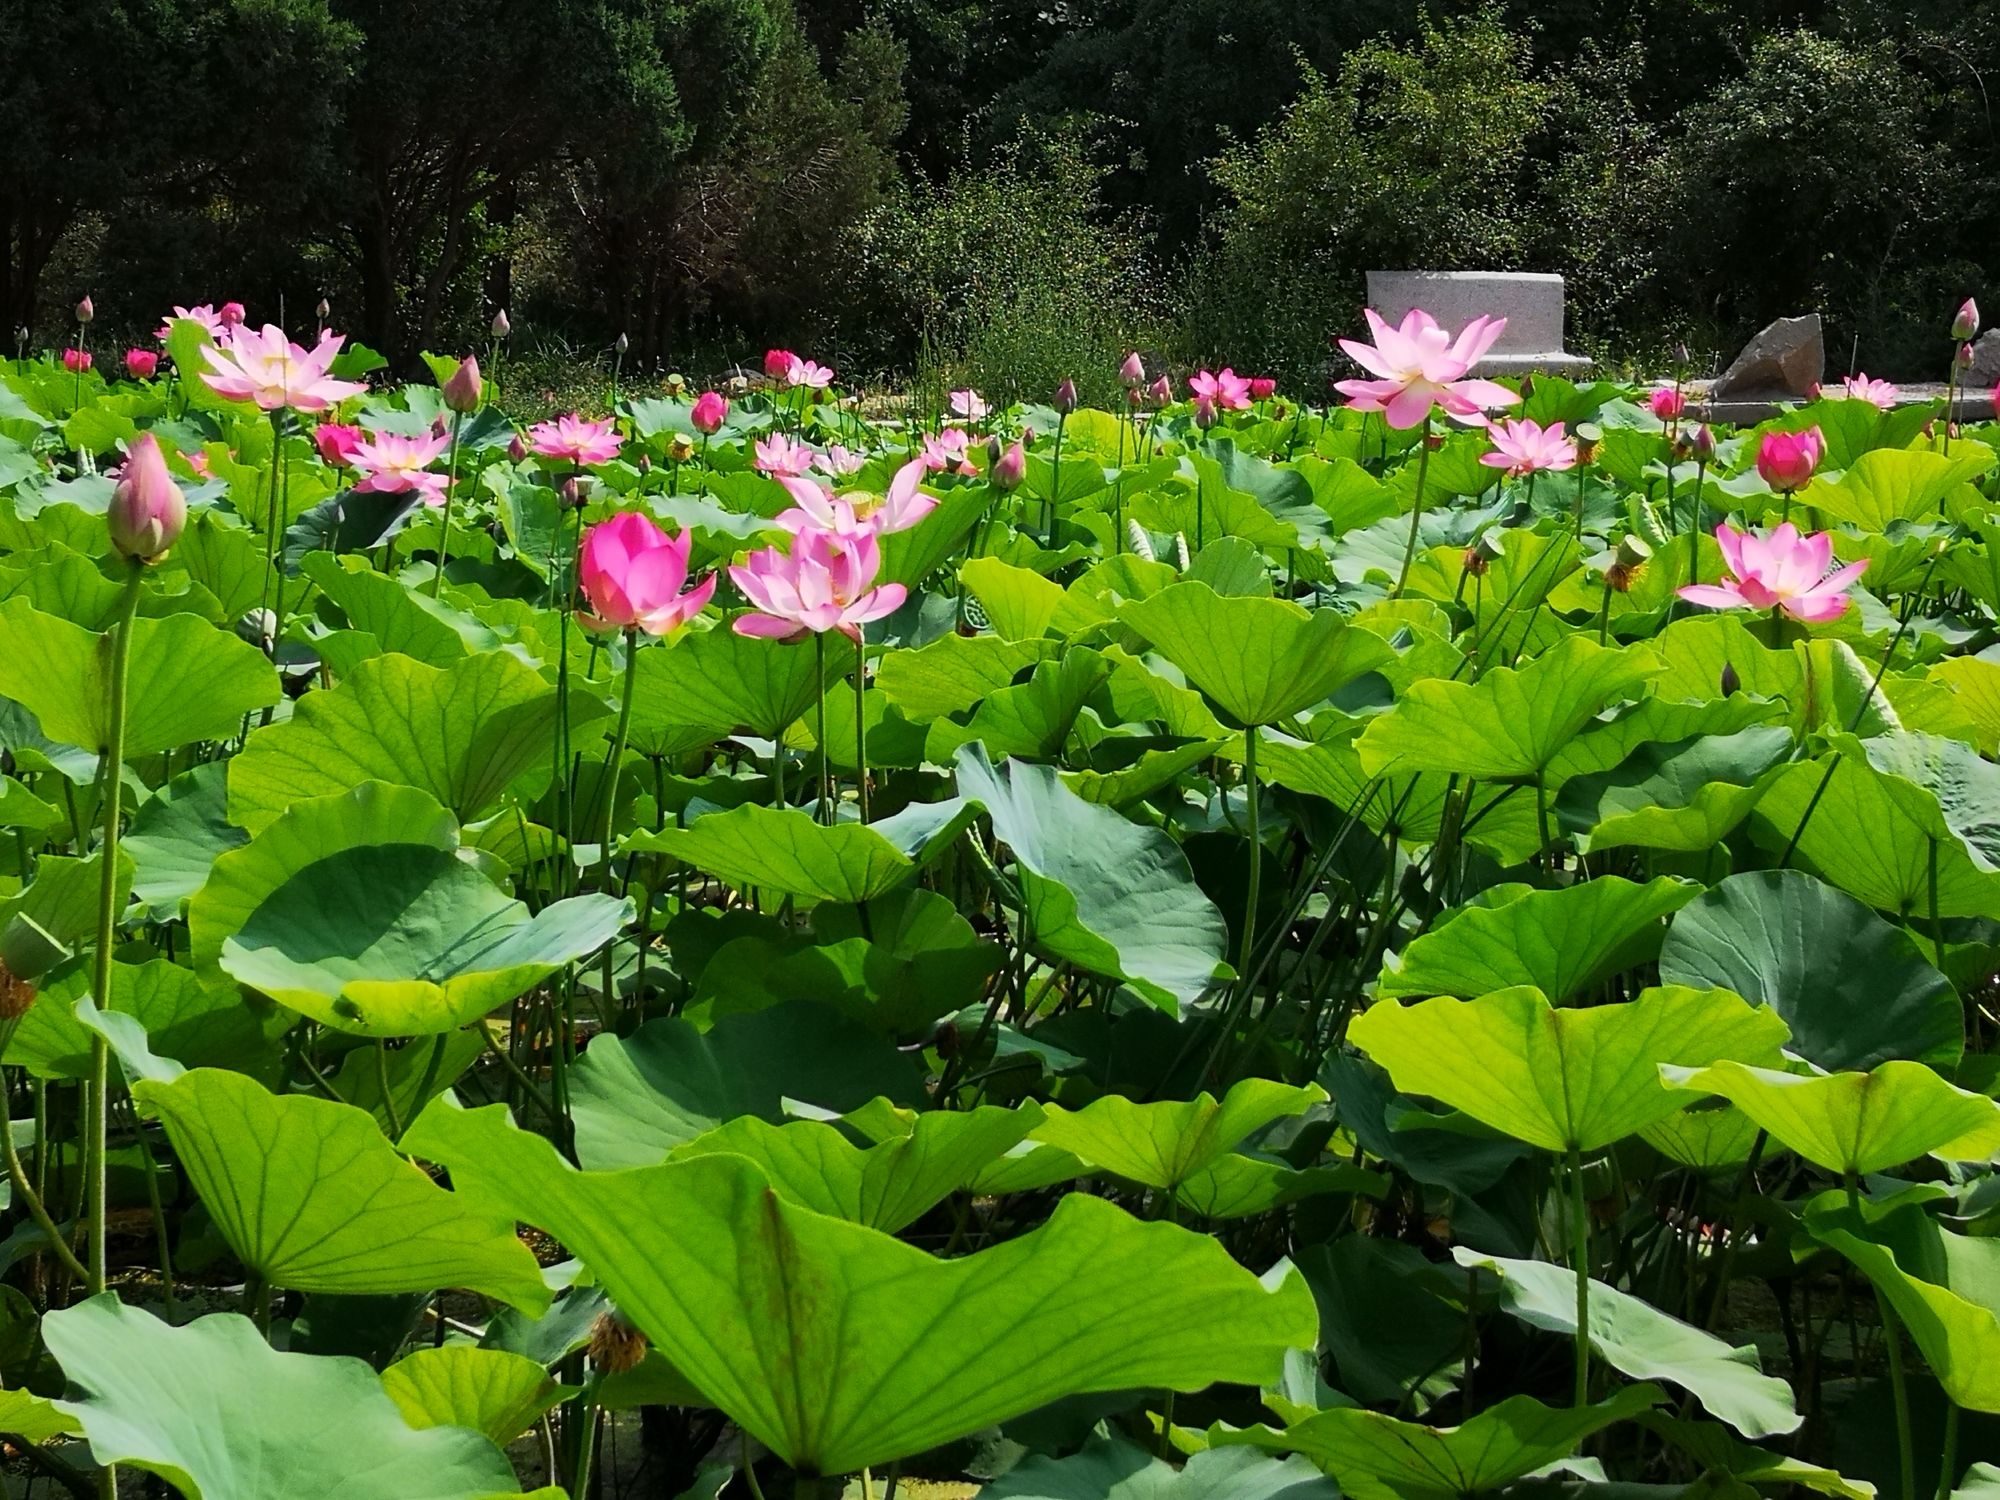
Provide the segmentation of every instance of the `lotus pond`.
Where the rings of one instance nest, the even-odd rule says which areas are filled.
[[[995,1500],[1434,1500],[1493,1492],[1598,1497],[1989,1494],[2000,1458],[2000,1015],[2000,430],[1851,386],[1739,431],[1711,426],[1681,389],[1469,378],[1493,328],[1380,323],[1331,406],[1205,370],[1181,387],[1130,361],[1119,411],[953,395],[938,411],[864,412],[827,368],[780,351],[731,391],[605,392],[604,415],[519,427],[491,355],[407,384],[329,334],[311,347],[206,308],[180,309],[122,379],[83,355],[0,364],[0,1036],[10,1117],[0,1376],[8,1493],[174,1493],[204,1499],[985,1494]],[[636,1487],[614,1452],[642,1436],[652,1468]]]

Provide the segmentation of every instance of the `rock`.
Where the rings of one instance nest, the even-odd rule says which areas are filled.
[[[1973,344],[1973,361],[1961,377],[1962,386],[1968,390],[1989,389],[2000,383],[2000,328],[1986,330]]]
[[[1721,400],[1750,397],[1807,399],[1824,378],[1825,354],[1821,317],[1815,313],[1798,317],[1777,319],[1753,338],[1709,390],[1712,398]]]

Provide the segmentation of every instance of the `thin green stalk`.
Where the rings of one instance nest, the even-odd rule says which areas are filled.
[[[857,773],[857,795],[860,823],[867,824],[870,820],[868,768],[865,740],[866,727],[865,710],[865,686],[867,659],[865,640],[857,629],[855,641],[856,669],[854,684]]]
[[[1901,1323],[1878,1286],[1875,1291],[1879,1320],[1887,1348],[1888,1368],[1898,1447],[1900,1492],[1904,1500],[1916,1500],[1913,1435],[1908,1394],[1902,1357]],[[1859,1220],[1862,1216],[1858,1174],[1850,1169],[1844,1176],[1849,1207]]]
[[[277,547],[279,504],[279,488],[278,465],[282,451],[281,430],[282,412],[274,410],[270,415],[273,438],[273,450],[266,523],[264,574],[260,595],[260,609],[269,610],[272,606],[272,583],[277,560]],[[273,630],[273,652],[277,633]]]
[[[389,1137],[392,1142],[399,1141],[402,1133],[402,1126],[394,1098],[388,1063],[388,1051],[386,1041],[378,1038],[375,1043],[377,1081],[382,1094],[383,1109],[389,1128]]]
[[[1944,1430],[1942,1443],[1938,1486],[1936,1493],[1937,1500],[1949,1500],[1956,1486],[1957,1453],[1960,1409],[1956,1402],[1947,1399]]]
[[[434,600],[440,597],[450,543],[461,432],[464,416],[464,412],[455,412],[452,426],[448,465],[447,485],[445,489],[440,542],[437,565],[431,591]]]
[[[626,668],[621,707],[607,768],[604,827],[601,850],[607,884],[609,880],[615,831],[616,791],[619,772],[627,745],[636,684],[636,651],[638,647],[638,631],[629,627],[626,631]]]
[[[1572,1218],[1572,1255],[1576,1284],[1576,1306],[1574,1406],[1580,1408],[1589,1404],[1590,1325],[1589,1320],[1590,1236],[1588,1209],[1584,1189],[1580,1148],[1572,1145],[1567,1156]]]
[[[57,1257],[74,1277],[88,1284],[91,1275],[76,1256],[48,1212],[41,1197],[30,1183],[21,1162],[9,1119],[0,1131],[0,1148],[4,1148],[7,1171],[15,1193],[28,1209],[32,1220],[48,1239]]]
[[[160,1266],[164,1302],[169,1323],[174,1322],[177,1306],[169,1232],[163,1209],[155,1162],[145,1132],[142,1128],[136,1132],[136,1141],[146,1182],[148,1202],[155,1233],[156,1245]]]
[[[1043,542],[1045,547],[1053,547],[1053,535],[1057,512],[1057,497],[1060,487],[1060,466],[1067,413],[1059,413],[1052,459],[1052,475],[1050,493],[1047,499],[1046,519]],[[1197,550],[1199,550],[1199,512]]]
[[[1239,969],[1247,991],[1253,975],[1253,959],[1255,955],[1257,910],[1260,892],[1262,850],[1259,785],[1257,777],[1257,755],[1258,733],[1255,725],[1244,729],[1246,809],[1249,841],[1249,862],[1246,903],[1239,962]]]
[[[1424,511],[1425,487],[1430,449],[1431,417],[1427,412],[1420,435],[1418,468],[1410,527],[1401,568],[1396,586],[1390,595],[1391,599],[1400,599],[1406,588],[1417,548],[1420,526]]]
[[[281,548],[282,528],[289,505],[289,470],[283,438],[280,413],[273,412],[275,487],[272,542],[274,553],[275,569],[272,576],[273,598],[273,654],[275,658],[278,640],[283,631],[285,582]]]
[[[109,1012],[112,998],[112,952],[119,913],[117,877],[131,638],[142,582],[142,563],[130,559],[112,647],[108,733],[104,753],[102,804],[101,872],[92,995],[100,1011]],[[86,1284],[91,1296],[104,1290],[106,1269],[106,1144],[109,1098],[109,1048],[102,1034],[92,1031],[89,1078],[90,1110],[86,1138],[86,1212],[88,1219],[89,1274]]]
[[[268,1340],[270,1321],[270,1290],[268,1282],[262,1275],[253,1271],[248,1274],[243,1291],[242,1312],[251,1319],[259,1334]]]

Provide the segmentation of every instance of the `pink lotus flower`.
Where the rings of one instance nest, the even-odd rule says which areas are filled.
[[[73,373],[79,373],[90,370],[93,366],[93,357],[89,351],[73,347],[69,347],[62,350],[61,362],[64,369]]]
[[[1174,392],[1170,378],[1164,372],[1149,387],[1151,398],[1161,406],[1168,404],[1174,399]]]
[[[1723,523],[1714,534],[1733,578],[1717,585],[1691,585],[1678,590],[1679,597],[1714,609],[1781,609],[1794,618],[1808,623],[1836,619],[1848,606],[1847,589],[1868,567],[1866,558],[1829,572],[1832,560],[1832,534],[1824,532],[1804,538],[1789,522],[1779,525],[1766,539],[1753,532],[1739,532]]]
[[[353,486],[357,493],[420,493],[427,504],[442,507],[447,476],[426,471],[443,453],[449,439],[433,432],[417,438],[386,432],[368,434],[354,445],[351,464],[364,477]]]
[[[1756,471],[1773,490],[1788,492],[1801,488],[1810,480],[1824,453],[1824,437],[1816,426],[1803,432],[1768,432],[1763,436],[1756,457]]]
[[[579,466],[608,463],[617,458],[621,445],[610,419],[590,420],[575,414],[566,415],[531,426],[527,434],[529,451],[540,456],[570,462]]]
[[[831,444],[825,452],[814,456],[813,467],[833,477],[845,477],[858,472],[867,462],[866,453],[859,451],[852,451],[839,444]]]
[[[314,430],[315,445],[323,461],[332,466],[349,467],[353,466],[358,449],[366,434],[358,426],[333,423],[322,423]]]
[[[1889,381],[1869,378],[1864,372],[1843,379],[1836,391],[1824,393],[1837,399],[1855,399],[1869,402],[1885,412],[1897,406],[1900,394],[1897,386]]]
[[[1686,406],[1686,396],[1678,386],[1664,385],[1655,388],[1648,396],[1647,404],[1653,415],[1664,423],[1676,421],[1683,416]]]
[[[937,506],[937,500],[918,489],[927,470],[921,458],[906,462],[893,476],[886,495],[879,498],[856,492],[836,497],[811,478],[785,478],[780,480],[797,504],[776,518],[777,524],[796,534],[813,528],[843,537],[855,537],[865,533],[877,536],[899,532],[917,524]]]
[[[1252,377],[1248,382],[1249,395],[1253,401],[1262,402],[1270,399],[1275,393],[1277,382],[1273,377]]]
[[[717,392],[710,390],[705,392],[693,403],[690,414],[691,425],[705,436],[714,434],[724,423],[728,414],[728,401]]]
[[[763,369],[766,377],[775,380],[785,380],[793,364],[799,363],[799,356],[788,350],[774,348],[767,351],[763,360]]]
[[[1453,340],[1427,313],[1414,308],[1393,328],[1372,309],[1364,311],[1374,337],[1373,343],[1342,339],[1341,348],[1378,379],[1346,379],[1335,384],[1354,411],[1383,413],[1390,426],[1403,430],[1423,424],[1435,408],[1468,425],[1479,424],[1486,408],[1515,405],[1520,397],[1494,381],[1466,377],[1504,330],[1506,319],[1476,318]]]
[[[153,378],[157,371],[159,356],[155,351],[137,348],[132,348],[127,351],[124,357],[124,364],[128,376],[135,380],[147,380]]]
[[[734,620],[732,627],[738,634],[791,641],[836,630],[859,642],[862,624],[887,616],[903,604],[907,591],[901,583],[874,585],[881,566],[880,546],[871,533],[850,538],[809,529],[795,537],[789,555],[776,549],[762,549],[729,570],[731,579],[754,608]]]
[[[856,539],[873,531],[873,527],[861,519],[848,499],[836,497],[815,479],[787,477],[779,480],[794,500],[794,506],[775,517],[775,524],[795,535],[815,529],[846,539]]]
[[[157,338],[164,343],[171,334],[173,323],[177,321],[193,321],[201,325],[212,341],[220,342],[227,330],[212,304],[204,304],[192,308],[175,305],[157,332]]]
[[[259,333],[243,325],[231,327],[224,344],[204,347],[201,354],[212,369],[200,373],[204,383],[227,399],[252,401],[265,412],[289,408],[301,412],[319,412],[367,389],[365,383],[332,379],[329,368],[345,342],[342,336],[326,333],[311,352],[291,341],[274,325],[266,324]]]
[[[1197,399],[1207,398],[1216,409],[1224,411],[1246,409],[1250,403],[1250,381],[1237,375],[1230,367],[1217,373],[1203,369],[1190,379],[1189,390]]]
[[[150,563],[165,554],[182,533],[187,518],[185,498],[171,476],[156,438],[146,431],[132,440],[107,513],[111,541],[121,554]]]
[[[244,324],[246,320],[246,311],[242,303],[235,301],[227,301],[217,311],[217,318],[225,328],[232,329]]]
[[[709,602],[718,581],[713,573],[684,593],[692,538],[687,530],[670,537],[645,515],[623,511],[586,532],[580,553],[579,580],[592,612],[578,617],[587,626],[601,630],[636,629],[656,637],[669,635],[699,614]]]
[[[795,358],[787,370],[785,377],[788,385],[821,391],[831,385],[834,376],[832,369],[810,360]]]
[[[1146,383],[1145,368],[1142,360],[1137,351],[1129,352],[1120,369],[1121,380],[1130,389],[1137,389]]]
[[[967,388],[951,391],[948,398],[949,409],[955,417],[968,421],[979,421],[990,415],[990,405],[977,390]]]
[[[185,460],[193,473],[198,477],[205,480],[213,480],[215,476],[207,452],[203,449],[198,449],[184,455]]]
[[[924,436],[921,463],[932,472],[970,472],[969,437],[963,428],[946,428],[941,433]]]
[[[1531,419],[1508,419],[1491,424],[1487,430],[1494,449],[1480,457],[1480,464],[1504,470],[1510,477],[1521,478],[1539,471],[1560,471],[1574,468],[1580,459],[1576,443],[1567,436],[1563,422],[1555,422],[1545,428]]]
[[[815,455],[810,447],[781,433],[774,433],[768,438],[757,440],[754,445],[754,465],[757,470],[773,478],[796,478],[805,475],[811,466]]]
[[[866,497],[857,507],[860,517],[874,528],[878,536],[902,531],[917,524],[937,507],[938,499],[922,493],[919,488],[928,470],[923,459],[912,459],[901,466],[892,477],[886,493],[878,503],[873,497]]]

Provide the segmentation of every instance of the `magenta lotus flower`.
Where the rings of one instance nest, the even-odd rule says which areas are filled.
[[[246,323],[247,314],[244,305],[237,301],[226,301],[217,311],[218,319],[225,329],[233,329]]]
[[[1136,389],[1146,384],[1146,375],[1144,365],[1138,351],[1129,352],[1120,369],[1121,380],[1128,389]]]
[[[922,459],[913,459],[899,468],[882,498],[856,492],[836,497],[811,478],[785,478],[780,480],[795,501],[795,507],[777,516],[777,524],[796,534],[814,528],[845,538],[867,533],[877,536],[899,532],[917,524],[937,506],[937,500],[919,490],[927,468]]]
[[[157,371],[159,356],[155,351],[137,348],[128,349],[124,357],[124,364],[128,376],[135,380],[147,380],[153,378]]]
[[[93,366],[93,358],[89,351],[73,347],[62,349],[61,362],[64,369],[73,373],[79,373],[90,370]]]
[[[356,493],[420,493],[426,505],[443,506],[446,476],[426,471],[443,454],[448,441],[445,436],[431,432],[417,438],[384,431],[365,435],[352,449],[351,466],[363,476],[354,486]]]
[[[1847,610],[1847,588],[1867,569],[1866,558],[1829,572],[1832,561],[1832,534],[1824,532],[1804,538],[1790,522],[1779,525],[1768,537],[1737,531],[1723,523],[1714,534],[1732,578],[1716,585],[1691,585],[1678,590],[1679,597],[1713,609],[1781,609],[1794,618],[1809,623],[1835,619]]]
[[[799,357],[790,350],[774,348],[767,351],[763,360],[763,369],[766,377],[775,380],[784,380],[794,364],[799,363]]]
[[[1250,380],[1236,375],[1232,368],[1225,368],[1219,374],[1203,369],[1189,380],[1189,390],[1196,399],[1207,398],[1215,409],[1222,411],[1246,409],[1250,404]]]
[[[263,411],[289,409],[300,412],[320,412],[368,389],[365,383],[334,379],[328,371],[346,339],[327,332],[310,351],[291,341],[276,326],[267,324],[258,332],[243,324],[229,328],[224,343],[204,347],[202,353],[211,370],[201,372],[201,380],[217,393],[229,399],[253,401]]]
[[[566,414],[551,421],[541,422],[530,427],[527,434],[529,451],[539,456],[566,461],[581,466],[607,463],[617,458],[621,445],[610,419],[587,419],[577,414]]]
[[[121,472],[107,512],[110,537],[117,550],[125,556],[150,563],[165,554],[182,533],[187,518],[185,498],[169,472],[156,438],[149,431],[137,435],[128,446],[128,456]]]
[[[1865,401],[1885,411],[1893,409],[1897,405],[1900,395],[1898,387],[1889,381],[1870,378],[1863,372],[1843,379],[1835,390],[1824,393],[1837,399],[1853,399]]]
[[[834,477],[846,477],[858,472],[867,462],[866,452],[850,450],[839,444],[831,444],[825,451],[814,455],[813,466],[821,472]]]
[[[977,390],[966,388],[950,392],[948,398],[949,409],[955,417],[968,421],[982,420],[990,414],[990,405]]]
[[[706,436],[712,435],[722,427],[728,415],[728,401],[717,392],[710,390],[705,392],[693,403],[690,413],[690,421],[695,430]]]
[[[1490,424],[1487,432],[1494,448],[1480,458],[1480,464],[1505,470],[1509,477],[1521,478],[1539,471],[1562,471],[1574,468],[1580,459],[1575,441],[1566,435],[1564,423],[1556,422],[1546,427],[1530,419],[1509,419]]]
[[[1762,438],[1756,457],[1756,470],[1769,487],[1780,492],[1796,491],[1810,480],[1824,453],[1824,436],[1816,426],[1803,432],[1766,432]]]
[[[923,494],[919,488],[928,470],[923,459],[913,459],[902,465],[892,477],[886,493],[879,501],[867,496],[856,508],[861,518],[872,526],[878,536],[902,531],[917,524],[934,510],[938,503],[936,498]]]
[[[786,477],[779,480],[795,502],[794,506],[775,517],[775,524],[796,535],[814,529],[853,540],[875,529],[859,516],[849,499],[834,496],[825,486],[810,478]]]
[[[874,584],[881,567],[880,545],[870,532],[851,538],[808,529],[794,539],[789,553],[764,548],[729,570],[731,579],[754,608],[734,620],[732,627],[738,634],[792,641],[836,630],[859,643],[863,624],[887,616],[903,604],[907,591],[901,583]]]
[[[363,430],[354,424],[322,423],[314,431],[314,443],[323,461],[335,467],[352,467],[359,447],[365,436]]]
[[[713,573],[685,592],[692,537],[686,530],[671,537],[645,515],[621,511],[585,534],[580,553],[579,581],[592,612],[578,617],[585,626],[605,631],[635,629],[656,637],[669,635],[684,626],[707,606],[718,581]]]
[[[1248,382],[1249,395],[1253,401],[1260,402],[1268,400],[1276,393],[1277,381],[1272,377],[1251,377]]]
[[[1455,420],[1472,425],[1482,422],[1485,409],[1515,405],[1520,397],[1497,383],[1467,375],[1503,332],[1507,320],[1479,317],[1465,327],[1455,340],[1427,313],[1414,308],[1393,328],[1371,308],[1364,311],[1375,341],[1339,340],[1342,349],[1377,378],[1342,380],[1335,385],[1356,412],[1382,412],[1391,427],[1405,429],[1418,426],[1439,408]]]
[[[958,428],[946,428],[941,433],[924,436],[921,461],[926,468],[933,472],[970,472],[969,437],[965,430]]]
[[[757,470],[772,478],[797,478],[805,475],[812,465],[815,455],[810,447],[781,433],[775,433],[767,438],[758,440],[754,443],[754,465]]]
[[[212,341],[220,343],[226,332],[224,323],[212,304],[204,304],[194,307],[185,307],[176,305],[157,331],[157,338],[164,343],[171,334],[173,323],[177,321],[194,321],[202,327]]]
[[[1663,422],[1672,422],[1682,417],[1686,407],[1686,396],[1678,386],[1664,385],[1655,388],[1648,396],[1647,404],[1653,415]]]

